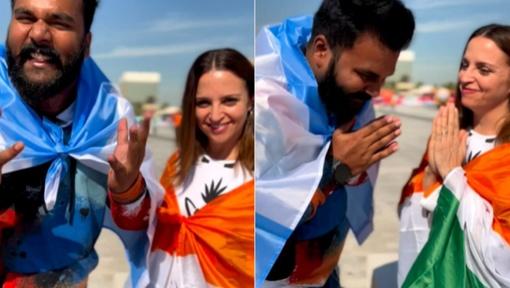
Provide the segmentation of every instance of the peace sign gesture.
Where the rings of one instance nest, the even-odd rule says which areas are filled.
[[[117,145],[112,155],[109,156],[108,161],[111,168],[108,175],[108,187],[111,192],[116,193],[120,193],[126,191],[133,185],[137,178],[145,155],[145,149],[149,133],[150,125],[150,116],[143,119],[142,124],[135,124],[128,129],[127,120],[124,118],[119,121],[117,137]]]

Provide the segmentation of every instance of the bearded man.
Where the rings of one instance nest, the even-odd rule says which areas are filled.
[[[280,24],[264,28],[257,39],[256,56],[256,90],[255,94],[256,112],[256,234],[257,284],[266,287],[340,287],[338,273],[336,268],[347,233],[351,229],[360,243],[372,232],[373,205],[372,193],[376,178],[378,162],[397,151],[398,145],[395,140],[400,134],[400,119],[386,115],[375,120],[371,98],[377,96],[386,78],[393,73],[400,51],[409,45],[415,26],[413,14],[398,0],[324,0],[313,18],[305,17],[285,20]]]
[[[127,100],[120,97],[103,73],[89,57],[92,35],[90,31],[98,0],[11,0],[12,16],[9,26],[5,49],[0,46],[0,104],[2,111],[0,122],[0,164],[2,175],[0,186],[0,248],[1,262],[0,281],[6,287],[86,287],[88,274],[99,264],[94,245],[105,222],[110,222],[109,205],[127,218],[140,219],[137,211],[147,212],[151,201],[156,201],[161,193],[161,189],[151,173],[150,153],[145,151],[149,128],[149,119],[145,119],[141,125],[135,125],[132,109]],[[143,230],[138,233],[133,232],[122,242],[138,247],[127,250],[134,268],[143,269],[148,241]]]

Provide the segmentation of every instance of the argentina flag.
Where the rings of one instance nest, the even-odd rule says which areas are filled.
[[[121,119],[126,118],[129,126],[136,124],[133,109],[127,100],[121,96],[92,59],[87,57],[83,63],[79,79],[71,131],[68,141],[64,144],[64,133],[62,127],[43,116],[39,115],[26,104],[14,88],[8,76],[5,47],[0,46],[0,105],[2,112],[0,119],[0,149],[4,149],[19,141],[24,142],[25,148],[17,157],[2,167],[2,174],[36,166],[45,163],[51,163],[45,179],[44,192],[44,203],[47,210],[51,211],[55,206],[59,190],[61,175],[67,168],[65,158],[70,157],[89,168],[107,175],[109,168],[107,158],[115,149],[118,124]],[[148,235],[146,231],[133,232],[123,231],[114,224],[104,199],[105,195],[101,195],[96,199],[77,193],[76,202],[85,201],[94,209],[90,214],[105,216],[104,225],[118,233],[125,246],[131,267],[130,285],[136,286],[148,283],[146,265],[151,233],[154,225],[150,226]],[[158,180],[154,177],[152,156],[148,149],[140,171],[144,179],[151,198],[151,219],[154,219],[155,210],[162,198],[163,192]],[[82,236],[59,230],[59,236],[74,241]],[[54,251],[55,257],[59,257],[58,251]]]

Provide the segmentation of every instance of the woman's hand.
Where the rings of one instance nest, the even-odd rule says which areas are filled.
[[[458,110],[451,102],[445,106],[441,107],[433,122],[432,132],[428,150],[429,166],[430,170],[440,176],[444,179],[448,173],[456,167],[460,167],[465,157],[466,149],[467,132],[463,130],[459,130]]]
[[[113,154],[109,156],[108,161],[111,168],[108,175],[108,186],[110,191],[114,193],[119,193],[124,192],[134,184],[140,172],[139,173],[145,154],[145,150],[150,128],[150,118],[146,117],[140,125],[133,125],[129,130],[128,128],[127,119],[121,119],[119,123],[117,138],[117,145]]]

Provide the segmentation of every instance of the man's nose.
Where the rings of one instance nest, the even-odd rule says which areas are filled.
[[[32,42],[36,44],[49,44],[51,40],[50,26],[49,28],[46,22],[39,20],[33,23],[29,33],[29,37]]]
[[[366,90],[364,91],[368,94],[373,98],[378,96],[380,95],[380,91],[382,87],[383,83],[379,83],[375,84],[368,86]]]

